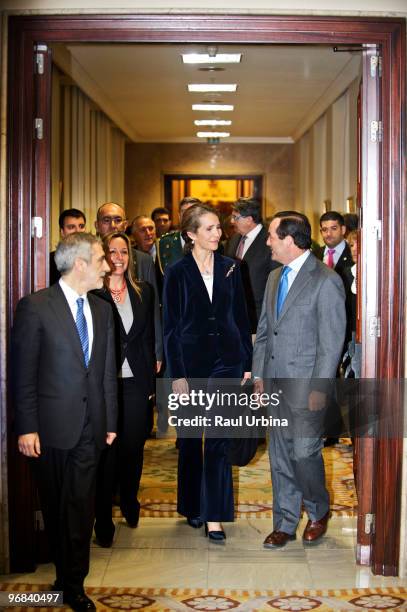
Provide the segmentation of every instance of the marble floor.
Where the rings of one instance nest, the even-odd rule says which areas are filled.
[[[227,541],[225,545],[219,545],[208,542],[203,529],[196,530],[189,527],[183,519],[141,518],[138,529],[131,529],[121,520],[117,522],[114,543],[112,549],[103,549],[92,543],[91,556],[91,570],[86,582],[86,586],[94,586],[158,588],[224,588],[289,590],[293,589],[360,588],[407,586],[407,580],[398,578],[372,576],[369,568],[358,567],[355,562],[356,519],[347,517],[335,517],[330,521],[327,534],[318,545],[304,547],[300,538],[281,549],[267,550],[262,547],[263,538],[272,530],[272,521],[267,519],[241,519],[232,524],[226,524]],[[54,574],[52,564],[38,566],[36,573],[1,576],[0,581],[45,584],[53,582]],[[301,533],[307,519],[303,519],[297,534]]]

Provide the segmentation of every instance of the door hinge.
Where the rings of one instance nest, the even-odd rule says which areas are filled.
[[[36,45],[34,49],[35,49],[35,61],[36,73],[40,75],[44,75],[44,55],[45,53],[48,49],[46,45]]]
[[[32,237],[40,239],[43,235],[43,221],[42,217],[34,216],[36,217],[32,217],[32,223],[31,228],[32,226],[31,234],[32,232]]]
[[[382,57],[379,55],[375,55],[370,57],[370,73],[372,78],[374,78],[377,76],[380,78],[382,75]]]
[[[42,511],[38,510],[34,512],[34,524],[35,522],[34,530],[37,531],[43,531],[46,529],[45,528]]]
[[[369,336],[379,338],[381,334],[381,322],[380,317],[372,316],[369,319]]]
[[[375,519],[375,515],[371,513],[367,513],[366,515],[365,513],[365,522],[364,531],[366,535],[372,534],[374,533]]]
[[[43,122],[42,118],[35,118],[35,120],[34,125],[36,138],[39,140],[42,140],[43,138]]]
[[[382,123],[383,122],[375,120],[371,122],[370,127],[370,137],[372,142],[381,142],[382,140],[383,129],[382,128]]]
[[[377,240],[381,240],[382,238],[382,221],[380,220],[375,220],[369,227],[370,232],[372,233],[374,238]]]

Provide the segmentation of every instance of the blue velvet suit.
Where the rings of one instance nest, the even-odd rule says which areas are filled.
[[[233,260],[214,252],[214,273],[212,302],[192,254],[187,254],[180,260],[166,269],[164,281],[163,308],[164,345],[168,376],[173,379],[184,378],[206,378],[210,387],[216,378],[240,378],[243,372],[251,370],[252,348],[251,335],[239,265]],[[200,438],[179,440],[178,489],[178,513],[192,518],[200,516],[204,521],[233,521],[234,515],[232,470],[227,460],[228,440],[206,438],[202,457],[202,442]]]

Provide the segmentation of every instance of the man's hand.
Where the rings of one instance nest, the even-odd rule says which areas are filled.
[[[326,393],[314,390],[310,392],[308,400],[308,406],[310,411],[319,411],[325,408],[326,404]]]
[[[189,388],[187,380],[184,378],[179,378],[181,379],[177,379],[172,382],[172,388],[173,392],[179,395],[182,394],[188,394],[189,392]]]
[[[106,439],[106,444],[110,446],[113,442],[117,436],[118,435],[114,432],[107,432]]]
[[[156,373],[158,374],[160,372],[162,364],[162,361],[157,360],[156,363]]]
[[[249,379],[250,381],[251,376],[251,372],[244,372],[243,379],[241,381],[241,386],[245,385],[246,384]]]
[[[254,393],[256,394],[260,394],[264,393],[264,383],[263,379],[259,378],[256,378],[254,381]]]
[[[18,447],[20,452],[24,455],[28,457],[32,457],[36,458],[40,456],[41,452],[40,441],[39,436],[37,432],[20,435],[18,438]]]

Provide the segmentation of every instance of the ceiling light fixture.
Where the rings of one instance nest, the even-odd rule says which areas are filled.
[[[219,104],[212,104],[208,103],[210,104],[193,104],[192,106],[192,110],[195,111],[218,111],[222,112],[227,111],[231,111],[235,110],[233,105]]]
[[[231,120],[208,119],[203,119],[205,120],[195,120],[194,123],[197,126],[229,126],[233,123],[232,122]]]
[[[191,92],[236,92],[237,88],[237,84],[188,84],[188,91]]]
[[[197,137],[200,138],[223,138],[231,136],[229,132],[217,132],[213,131],[213,132],[208,131],[210,132],[197,132]]]
[[[182,59],[183,63],[188,64],[201,64],[236,63],[240,63],[242,55],[241,53],[229,54],[221,53],[211,56],[210,54],[191,53],[187,54],[182,54]]]

